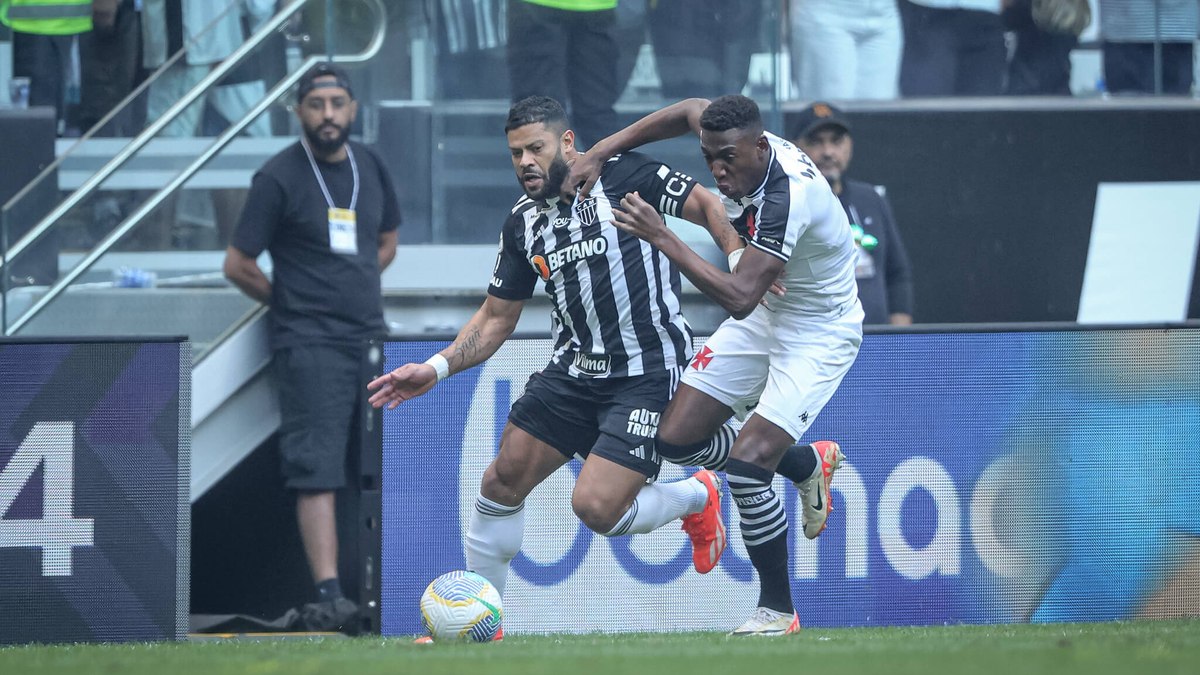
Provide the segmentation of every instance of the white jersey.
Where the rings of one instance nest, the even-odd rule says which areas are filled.
[[[731,222],[747,244],[786,261],[781,280],[786,290],[784,297],[768,296],[768,307],[780,315],[815,316],[833,318],[845,315],[858,302],[855,269],[857,255],[851,229],[843,208],[827,182],[809,158],[793,144],[770,133],[765,133],[770,145],[771,155],[767,172],[762,184],[751,194],[737,201],[721,196]]]

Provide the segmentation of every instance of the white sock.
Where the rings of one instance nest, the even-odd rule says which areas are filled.
[[[523,538],[524,520],[523,503],[514,507],[502,505],[479,495],[471,515],[464,543],[467,568],[481,575],[489,581],[503,597],[510,562],[520,550]]]
[[[614,528],[604,535],[609,537],[640,533],[648,533],[672,521],[702,510],[707,500],[707,489],[703,483],[694,477],[666,484],[656,483],[643,487],[628,510]]]

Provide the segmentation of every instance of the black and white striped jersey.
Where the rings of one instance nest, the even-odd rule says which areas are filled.
[[[565,370],[569,375],[582,378],[622,377],[656,372],[685,365],[691,357],[691,330],[680,311],[680,273],[667,257],[646,242],[622,231],[612,223],[613,209],[626,194],[635,191],[662,214],[680,217],[685,200],[697,183],[693,178],[639,153],[623,153],[606,162],[588,200],[537,202],[526,197],[517,202],[503,227],[495,270],[488,292],[501,299],[520,300],[531,298],[538,277],[544,281],[545,290],[553,302],[554,352],[548,367]]]

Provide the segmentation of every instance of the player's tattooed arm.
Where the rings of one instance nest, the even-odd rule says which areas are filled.
[[[741,239],[728,220],[724,206],[718,197],[697,185],[689,194],[683,206],[683,218],[705,228],[718,246],[727,255],[743,247]]]
[[[457,372],[469,367],[468,363],[471,363],[479,351],[481,339],[481,331],[477,328],[472,328],[468,334],[459,336],[452,345],[452,352],[449,361],[452,372]]]
[[[515,328],[525,302],[502,299],[489,294],[481,307],[472,318],[460,331],[454,342],[440,353],[449,361],[450,375],[468,369],[483,362],[498,350]]]
[[[394,408],[403,402],[422,395],[432,389],[441,379],[479,364],[492,355],[514,330],[523,306],[523,301],[511,301],[489,295],[483,305],[460,331],[454,342],[425,363],[409,363],[382,375],[367,385],[372,394],[367,401],[376,408]],[[435,365],[438,358],[443,359],[441,366]]]

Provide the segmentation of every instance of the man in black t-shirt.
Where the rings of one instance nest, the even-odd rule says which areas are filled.
[[[270,159],[254,177],[248,199],[226,255],[224,274],[249,296],[270,306],[270,336],[282,419],[280,438],[283,472],[289,488],[297,491],[297,518],[318,599],[301,610],[302,627],[309,630],[350,629],[358,607],[343,596],[338,579],[335,490],[345,486],[347,450],[362,402],[360,374],[367,340],[385,337],[379,273],[394,259],[400,215],[395,189],[380,159],[368,147],[346,140],[357,109],[347,75],[333,64],[320,64],[308,72],[299,83],[297,113],[305,135],[299,141]],[[264,250],[271,254],[274,278],[268,279],[255,261]]]

